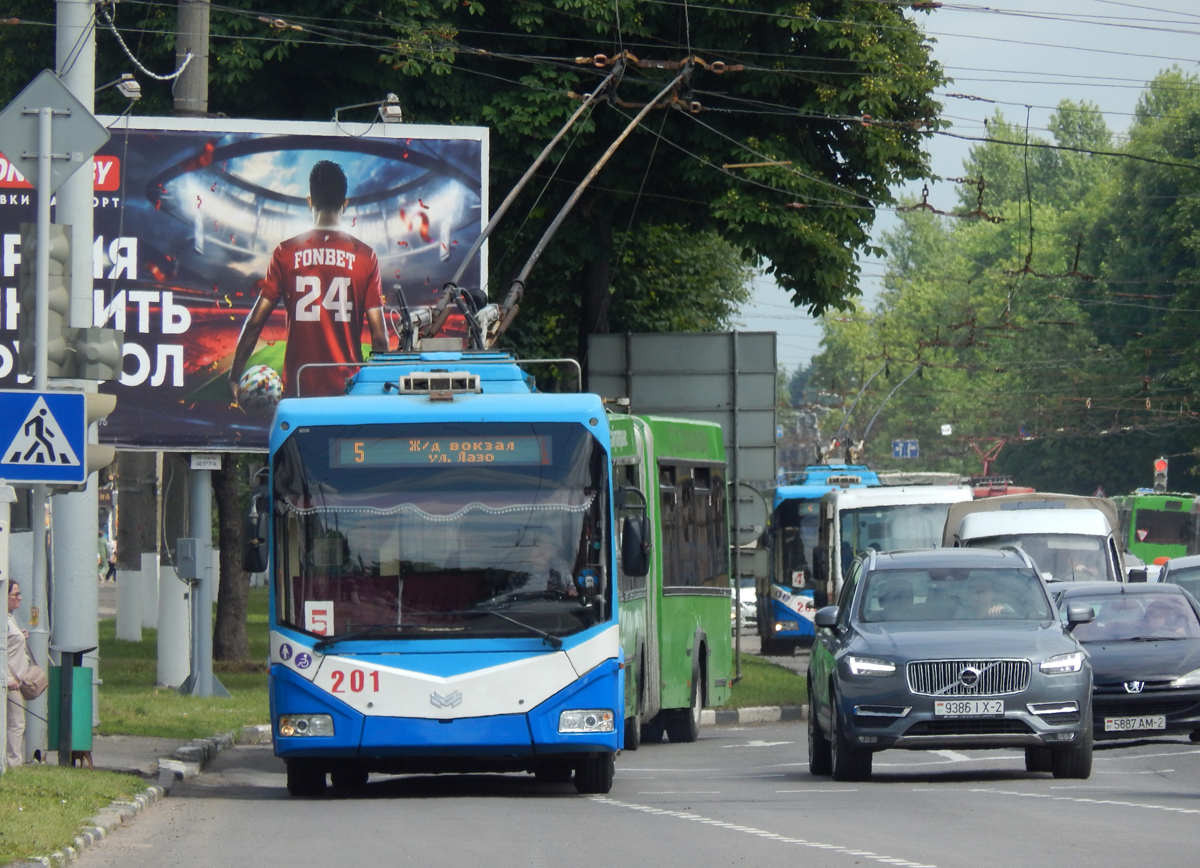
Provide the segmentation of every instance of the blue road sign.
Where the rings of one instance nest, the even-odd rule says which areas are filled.
[[[37,392],[29,390],[0,390],[0,475],[0,479],[10,483],[81,484],[86,482],[87,475],[85,394],[79,392]]]
[[[892,440],[892,456],[897,459],[914,458],[919,458],[919,441],[915,439],[909,439],[905,440]]]

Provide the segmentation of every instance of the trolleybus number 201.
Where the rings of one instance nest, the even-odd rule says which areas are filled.
[[[370,679],[370,692],[379,693],[379,671],[364,672],[363,670],[354,669],[349,671],[347,679],[347,673],[341,670],[332,670],[330,674],[333,683],[331,693],[345,693],[348,686],[350,692],[361,693],[368,687],[367,680]]]

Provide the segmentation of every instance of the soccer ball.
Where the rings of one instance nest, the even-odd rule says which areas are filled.
[[[256,365],[247,369],[240,378],[238,384],[238,405],[249,412],[260,412],[274,409],[281,399],[283,389],[281,377],[273,368],[265,365]]]

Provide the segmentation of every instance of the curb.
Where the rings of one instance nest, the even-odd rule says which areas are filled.
[[[229,732],[219,733],[209,738],[197,739],[177,749],[172,756],[159,759],[159,784],[151,786],[127,800],[115,800],[86,821],[70,845],[45,856],[33,857],[11,863],[9,868],[60,868],[75,861],[81,853],[133,819],[150,805],[169,795],[171,787],[176,781],[196,776],[220,752],[237,744],[259,744],[271,742],[271,725],[242,726],[240,733]]]
[[[806,721],[808,717],[808,704],[797,706],[779,706],[751,707],[736,709],[706,709],[701,712],[700,726],[722,726],[755,723],[767,723],[797,721]]]
[[[149,806],[163,798],[167,794],[161,786],[152,786],[127,800],[116,800],[92,817],[84,821],[84,826],[76,835],[71,845],[55,851],[47,856],[36,857],[12,863],[10,868],[32,868],[37,865],[46,868],[60,868],[74,861],[82,852],[109,835],[117,828],[131,820]]]

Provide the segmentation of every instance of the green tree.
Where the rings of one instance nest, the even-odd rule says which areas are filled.
[[[880,303],[875,311],[856,310],[849,318],[827,318],[823,353],[813,362],[814,376],[823,387],[852,399],[870,376],[878,371],[848,426],[848,441],[859,440],[873,415],[880,413],[863,452],[868,461],[887,462],[892,438],[918,438],[923,443],[918,467],[979,472],[971,440],[1043,434],[1097,423],[1087,417],[1093,404],[1098,413],[1105,380],[1122,361],[1097,343],[1079,303],[1064,294],[1064,286],[1078,279],[1069,275],[1090,264],[1076,255],[1094,218],[1090,213],[1104,166],[1074,154],[990,143],[973,148],[964,170],[969,179],[985,179],[983,210],[1000,221],[944,218],[918,207],[901,214],[900,228],[884,237],[890,256]],[[1050,126],[1068,146],[1093,147],[1108,142],[1108,133],[1090,107],[1063,103]],[[988,124],[999,141],[1025,140],[998,114]],[[963,211],[979,206],[977,185],[963,192]],[[840,424],[842,414],[832,413],[824,420],[828,429]],[[954,435],[943,437],[940,426],[950,424]]]
[[[618,317],[612,296],[621,233],[682,224],[695,235],[717,231],[749,261],[765,264],[797,303],[819,311],[842,306],[857,294],[858,254],[866,250],[877,203],[891,201],[891,185],[927,173],[923,141],[939,123],[932,92],[944,79],[914,18],[903,6],[847,0],[815,0],[798,6],[778,0],[741,0],[692,8],[664,1],[557,0],[552,4],[390,0],[368,6],[344,0],[233,0],[212,11],[210,110],[241,117],[329,119],[334,108],[397,92],[412,122],[487,124],[492,130],[493,201],[498,199],[578,104],[567,93],[589,91],[609,70],[573,59],[626,51],[659,62],[701,56],[673,95],[672,110],[656,111],[599,176],[534,274],[524,313],[534,321],[568,312],[576,322],[573,342],[562,328],[559,350],[583,351],[588,334],[607,331]],[[609,100],[581,123],[578,135],[560,149],[544,191],[531,190],[519,207],[532,214],[521,231],[516,219],[496,236],[494,250],[509,254],[494,264],[492,283],[501,293],[558,207],[634,113],[620,102],[644,103],[676,74],[674,70],[630,68]],[[126,42],[145,64],[162,72],[174,67],[173,12],[169,7],[102,5],[98,41],[100,81],[111,80],[131,65],[103,23],[111,11]],[[10,63],[0,81],[12,92],[52,57],[47,30],[23,26],[0,32],[0,49]],[[169,84],[146,82],[141,111],[168,112]],[[49,3],[17,0],[9,13],[49,20]],[[115,109],[117,99],[104,91],[101,108]],[[712,62],[743,68],[719,73]],[[771,163],[749,168],[721,168],[740,163]]]

